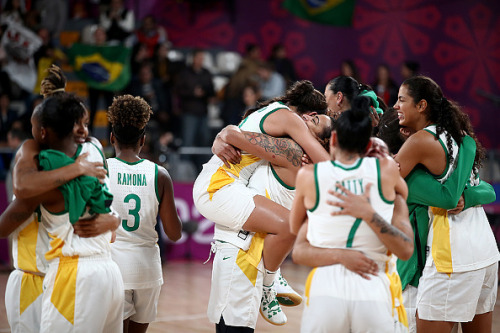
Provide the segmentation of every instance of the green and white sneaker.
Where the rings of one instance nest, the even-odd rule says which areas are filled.
[[[280,304],[284,306],[298,306],[302,301],[301,295],[296,292],[288,283],[284,277],[282,276],[280,270],[275,278],[274,283],[276,290],[277,295],[277,299]]]
[[[283,325],[287,322],[287,318],[282,310],[280,305],[276,297],[276,292],[273,287],[274,286],[269,287],[263,286],[263,291],[260,309],[260,313],[265,320],[271,324],[279,326]]]

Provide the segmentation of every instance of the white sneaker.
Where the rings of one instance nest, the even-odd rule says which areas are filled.
[[[274,281],[274,285],[276,290],[277,295],[277,299],[280,304],[284,306],[298,306],[302,302],[302,298],[300,294],[299,294],[294,290],[292,288],[281,274],[280,271],[276,276]]]
[[[280,306],[276,297],[276,292],[273,287],[274,286],[269,287],[263,286],[263,291],[260,309],[260,313],[265,320],[271,324],[280,326],[285,324],[287,322],[287,318]]]

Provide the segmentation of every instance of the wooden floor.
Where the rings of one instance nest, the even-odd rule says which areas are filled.
[[[150,325],[148,332],[215,332],[214,325],[209,322],[206,316],[210,285],[211,264],[204,265],[199,262],[184,262],[171,262],[164,265],[164,277],[165,283],[162,288],[159,303],[157,320]],[[257,325],[256,332],[287,332],[291,333],[300,331],[300,323],[302,311],[302,305],[291,308],[283,308],[288,318],[288,323],[280,327],[269,324],[260,317]],[[296,265],[290,262],[285,262],[282,269],[284,276],[298,292],[304,292],[304,285],[309,269],[305,267]],[[10,332],[6,317],[4,300],[5,288],[9,272],[4,270],[0,275],[0,332]],[[500,332],[500,303],[498,300],[493,317],[493,332]]]

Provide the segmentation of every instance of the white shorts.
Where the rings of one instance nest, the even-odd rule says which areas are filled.
[[[261,260],[256,278],[255,286],[243,272],[236,262],[237,255],[240,249],[228,243],[215,242],[217,247],[213,263],[212,278],[210,295],[207,314],[211,323],[218,324],[222,315],[227,326],[235,326],[250,327],[255,329],[258,317],[262,295],[263,279],[263,264]]]
[[[392,332],[406,331],[406,327],[402,325],[393,317],[392,308],[392,296],[389,288],[390,282],[386,275],[382,272],[368,280],[364,279],[359,275],[350,271],[342,265],[331,265],[317,268],[311,272],[306,283],[306,302],[302,318],[301,331],[314,333],[327,332]]]
[[[198,177],[193,186],[193,195],[194,203],[199,213],[209,220],[215,223],[239,232],[255,208],[254,197],[259,193],[237,181],[230,184],[226,185],[213,194],[211,201],[207,190],[210,180],[204,181],[202,177]]]
[[[419,318],[425,320],[455,322],[471,322],[476,314],[482,314],[493,311],[497,297],[498,279],[498,262],[484,268],[472,271],[447,274],[437,272],[434,264],[425,267],[419,283],[417,298],[417,308]]]
[[[409,329],[409,333],[416,333],[416,311],[417,295],[418,289],[413,286],[408,284],[403,291],[403,298],[404,306],[406,310],[407,314]]]
[[[137,323],[152,323],[156,318],[158,301],[161,289],[162,286],[152,287],[152,288],[125,290],[125,294],[123,319],[129,319]]]
[[[39,332],[40,328],[42,306],[43,284],[43,276],[27,273],[16,269],[10,274],[6,285],[5,298],[5,302],[7,317],[12,333],[24,332],[28,333],[33,332]]]
[[[113,332],[119,333],[123,331],[123,310],[124,294],[123,281],[118,267],[109,255],[105,256],[98,256],[78,258],[64,257],[56,259],[49,264],[49,268],[44,281],[44,289],[42,313],[43,313],[40,332]]]

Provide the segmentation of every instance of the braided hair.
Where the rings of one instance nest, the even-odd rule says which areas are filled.
[[[41,88],[40,93],[46,98],[50,96],[54,96],[63,94],[65,90],[66,84],[66,78],[62,70],[56,65],[52,64],[47,70],[46,68],[47,75],[41,82]]]

